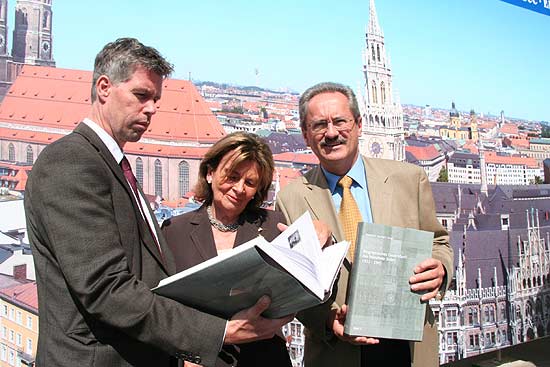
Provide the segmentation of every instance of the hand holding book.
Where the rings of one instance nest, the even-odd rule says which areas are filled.
[[[446,275],[445,269],[441,261],[433,258],[430,258],[423,261],[415,267],[414,271],[415,275],[411,276],[409,280],[412,292],[425,292],[421,297],[421,302],[426,302],[433,298],[435,298],[442,284],[444,284],[444,279]]]
[[[332,330],[335,336],[336,336],[343,341],[351,344],[360,345],[365,345],[378,344],[380,339],[373,338],[366,336],[352,336],[345,334],[344,328],[345,326],[345,322],[348,310],[348,306],[345,304],[339,309],[333,309],[329,317],[328,325]]]

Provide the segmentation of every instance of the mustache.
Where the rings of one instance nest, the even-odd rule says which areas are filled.
[[[320,146],[323,147],[329,146],[337,144],[346,144],[348,140],[340,135],[336,137],[328,139],[325,137],[319,142]]]

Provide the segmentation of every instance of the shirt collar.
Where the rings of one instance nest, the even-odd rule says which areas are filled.
[[[359,155],[352,168],[348,171],[346,175],[352,178],[356,184],[358,184],[361,188],[366,189],[367,187],[366,177],[363,159]],[[335,175],[331,173],[326,170],[321,166],[322,171],[324,174],[331,192],[334,193],[337,184],[341,176]]]
[[[104,143],[118,164],[123,160],[124,154],[121,149],[112,136],[111,136],[100,126],[95,122],[87,118],[82,121],[95,132],[103,143]]]

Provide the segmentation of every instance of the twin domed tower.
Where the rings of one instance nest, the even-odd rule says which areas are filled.
[[[11,55],[8,50],[8,0],[0,0],[0,101],[15,79],[23,64],[47,66],[56,66],[52,53],[52,0],[16,0],[15,13],[15,20],[13,34],[13,42],[11,46]]]

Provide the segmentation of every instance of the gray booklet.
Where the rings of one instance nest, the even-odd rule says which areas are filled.
[[[321,249],[309,212],[308,211],[270,243],[261,236],[209,260],[162,280],[153,292],[168,297],[193,308],[228,319],[241,310],[252,307],[262,295],[269,295],[272,300],[270,307],[262,314],[269,318],[278,318],[320,304],[328,299],[349,245],[346,241]]]
[[[345,333],[349,335],[366,336],[379,338],[400,339],[418,341],[422,340],[423,328],[426,309],[426,303],[421,303],[419,293],[411,292],[408,280],[413,274],[414,267],[424,260],[431,257],[433,233],[414,229],[388,226],[369,223],[359,223],[354,260],[350,276],[348,292],[348,312],[345,324]]]

